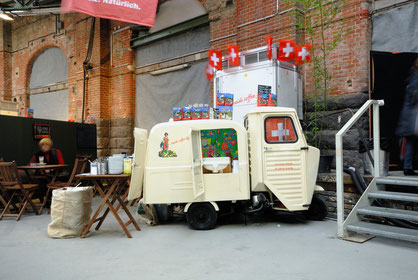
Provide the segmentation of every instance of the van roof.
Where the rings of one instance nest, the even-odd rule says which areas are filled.
[[[267,113],[288,113],[292,114],[292,113],[296,114],[296,110],[294,108],[286,107],[273,107],[268,106],[264,107],[255,107],[250,110],[245,116],[252,114]]]
[[[237,130],[244,129],[243,125],[235,121],[231,120],[208,119],[202,120],[192,120],[176,121],[172,121],[160,123],[155,125],[151,130],[151,131],[167,127],[189,127],[193,129],[212,129],[229,128],[233,128]]]

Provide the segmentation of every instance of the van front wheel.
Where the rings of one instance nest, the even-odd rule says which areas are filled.
[[[189,208],[186,215],[187,221],[191,228],[198,230],[208,230],[214,228],[216,224],[217,220],[217,213],[211,203],[193,203]]]
[[[311,204],[308,210],[303,212],[305,213],[304,214],[307,219],[312,220],[321,221],[325,219],[328,214],[328,207],[326,201],[321,197],[314,195],[312,198]]]

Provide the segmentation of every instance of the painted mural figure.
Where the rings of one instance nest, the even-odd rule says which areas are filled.
[[[168,132],[164,133],[164,137],[160,144],[161,151],[159,153],[159,157],[177,157],[176,153],[173,151],[169,150],[169,143]]]

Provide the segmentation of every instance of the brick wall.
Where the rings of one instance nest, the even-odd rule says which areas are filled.
[[[247,50],[265,45],[264,36],[268,34],[273,35],[273,43],[278,43],[278,39],[292,39],[301,44],[309,40],[298,29],[296,25],[296,17],[291,8],[285,1],[278,1],[278,13],[276,13],[276,0],[265,1],[261,0],[213,1],[207,0],[201,2],[208,12],[211,20],[211,48],[222,50],[226,55],[226,45],[231,44],[238,44],[241,50]],[[331,53],[328,64],[333,78],[331,85],[331,94],[348,94],[368,91],[368,82],[370,38],[369,0],[348,0],[342,8],[341,16],[335,20],[333,27],[337,28],[343,23],[345,34],[338,48]],[[312,70],[308,64],[306,67],[302,67],[305,83],[305,94],[310,94],[312,85],[312,80],[308,73]],[[335,28],[328,31],[335,32]]]
[[[0,99],[9,100],[15,99],[19,104],[19,113],[23,116],[26,108],[30,107],[29,100],[29,83],[32,64],[36,57],[46,49],[52,47],[58,47],[66,53],[68,65],[69,118],[76,121],[81,121],[83,93],[83,62],[86,56],[90,31],[91,17],[77,13],[73,13],[60,16],[64,24],[64,29],[56,30],[55,23],[55,16],[36,16],[19,18],[11,22],[0,21]],[[92,68],[88,73],[88,79],[86,83],[85,116],[97,118],[98,126],[98,155],[105,155],[111,153],[109,138],[128,139],[122,141],[120,146],[116,145],[115,149],[123,148],[125,152],[132,153],[132,137],[133,121],[127,121],[128,125],[118,119],[133,119],[135,104],[135,82],[133,74],[133,55],[128,43],[132,36],[130,29],[124,29],[127,25],[123,23],[101,19],[96,19],[95,32],[92,55],[90,63]],[[112,133],[113,124],[117,125],[122,122],[122,129],[119,127]]]

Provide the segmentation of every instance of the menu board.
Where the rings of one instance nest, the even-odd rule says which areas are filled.
[[[271,94],[271,91],[272,87],[270,86],[262,85],[258,85],[258,93],[261,94]]]
[[[50,125],[48,124],[34,124],[34,139],[50,138],[51,133],[50,130]]]

